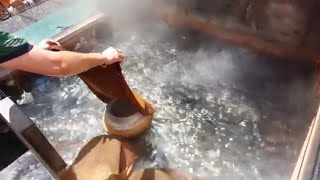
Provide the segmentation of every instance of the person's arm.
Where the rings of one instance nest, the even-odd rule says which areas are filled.
[[[117,50],[113,48],[109,48],[102,53],[79,53],[67,51],[62,51],[56,52],[45,50],[41,48],[37,47],[33,47],[29,52],[16,58],[6,62],[0,64],[0,67],[15,69],[26,71],[34,73],[60,77],[65,76],[78,74],[88,70],[99,65],[107,64],[111,64],[117,62],[121,62],[124,58],[123,54]]]

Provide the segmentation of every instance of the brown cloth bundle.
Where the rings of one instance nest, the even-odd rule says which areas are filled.
[[[91,69],[78,75],[86,84],[89,88],[99,99],[105,103],[108,103],[113,100],[120,99],[125,99],[129,101],[142,115],[150,115],[154,113],[152,106],[141,97],[130,89],[122,73],[120,63],[116,63],[105,67],[99,66]]]
[[[198,180],[199,178],[181,169],[142,169],[138,170],[135,168],[136,160],[142,155],[143,144],[139,143],[139,141],[120,141],[116,139],[109,139],[106,135],[101,135],[93,138],[81,149],[73,164],[60,174],[60,179],[63,180],[172,180],[187,179]]]

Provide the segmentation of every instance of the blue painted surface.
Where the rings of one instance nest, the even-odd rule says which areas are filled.
[[[36,23],[26,27],[23,29],[15,33],[15,35],[24,38],[33,43],[36,44],[40,42],[45,39],[48,39],[62,31],[66,28],[79,23],[85,19],[95,14],[97,9],[95,5],[97,2],[97,0],[92,0],[88,1],[78,1],[78,3],[64,8],[57,11],[45,17]]]

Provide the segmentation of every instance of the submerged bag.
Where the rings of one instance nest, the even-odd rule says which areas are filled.
[[[101,66],[98,66],[89,70],[78,75],[86,84],[89,88],[99,99],[105,103],[109,103],[111,100],[118,99],[125,99],[129,101],[142,115],[150,115],[154,113],[152,106],[136,93],[131,90],[128,85],[122,73],[121,67],[119,63],[109,65],[105,68]]]

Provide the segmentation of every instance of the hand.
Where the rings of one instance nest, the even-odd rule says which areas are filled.
[[[60,45],[61,44],[57,42],[52,40],[46,40],[42,41],[39,45],[39,47],[46,50],[55,51],[62,51],[64,48]]]
[[[123,53],[120,51],[112,47],[107,48],[105,51],[102,52],[103,57],[104,55],[106,59],[105,58],[105,63],[109,65],[110,64],[116,63],[117,62],[121,62],[123,61],[125,57]]]

